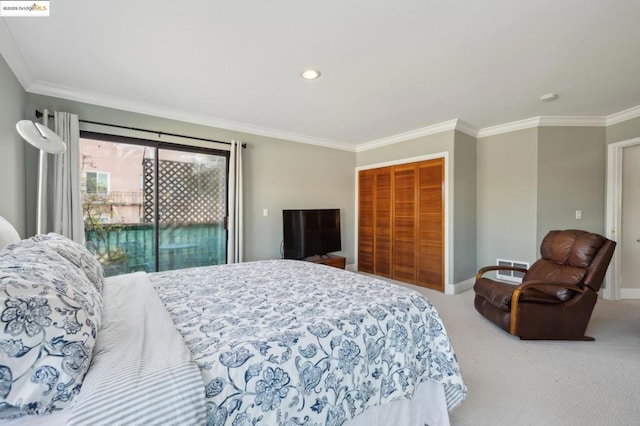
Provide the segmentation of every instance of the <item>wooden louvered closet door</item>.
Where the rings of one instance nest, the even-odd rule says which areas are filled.
[[[358,271],[370,273],[374,273],[374,261],[373,257],[374,251],[374,231],[375,227],[374,220],[374,199],[375,169],[361,170],[358,177]]]
[[[371,273],[422,286],[444,291],[444,159],[438,159],[374,169],[363,170],[359,172],[358,249],[358,270]]]
[[[393,193],[393,271],[392,278],[411,283],[416,283],[416,246],[418,236],[416,218],[416,194],[417,172],[416,163],[394,166],[393,175],[394,186]]]
[[[374,221],[375,225],[374,240],[374,273],[381,276],[392,277],[392,192],[392,167],[386,167],[375,170],[375,212]]]
[[[420,162],[418,166],[418,222],[419,236],[418,240],[417,279],[416,284],[438,290],[444,291],[444,193],[443,189],[444,179],[444,158]]]

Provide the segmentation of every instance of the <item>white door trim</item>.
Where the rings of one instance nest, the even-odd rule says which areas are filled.
[[[619,243],[621,230],[622,190],[622,172],[623,148],[640,144],[640,137],[607,145],[607,175],[605,236],[610,239]],[[620,256],[614,253],[611,266],[607,271],[606,278],[606,287],[603,295],[604,299],[611,300],[620,300],[621,291],[620,268],[621,270]]]

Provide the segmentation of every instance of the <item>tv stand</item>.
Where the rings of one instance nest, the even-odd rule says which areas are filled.
[[[342,269],[345,269],[346,261],[345,257],[329,254],[324,255],[317,255],[308,257],[303,259],[305,261],[311,262],[313,263],[322,264]]]

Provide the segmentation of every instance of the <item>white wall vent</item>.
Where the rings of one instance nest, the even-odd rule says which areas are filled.
[[[496,278],[517,283],[521,283],[524,276],[524,273],[518,271],[502,270],[498,270],[496,273]],[[501,266],[516,267],[528,269],[530,267],[528,262],[517,261],[502,259],[497,259],[496,265]]]

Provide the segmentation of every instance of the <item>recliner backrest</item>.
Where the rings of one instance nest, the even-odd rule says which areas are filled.
[[[537,280],[573,284],[581,287],[585,285],[597,292],[600,287],[616,243],[598,234],[577,230],[567,230],[561,231],[555,230],[549,232],[544,238],[540,247],[541,258],[531,265],[522,282]]]

